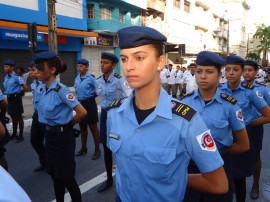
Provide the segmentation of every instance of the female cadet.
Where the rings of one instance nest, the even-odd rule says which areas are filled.
[[[7,106],[7,102],[1,90],[0,91],[0,125],[1,129],[0,136],[0,165],[7,170],[8,170],[8,165],[6,160],[4,156],[6,150],[3,146],[9,141],[10,137],[9,133],[6,127],[6,116],[5,118]]]
[[[107,107],[115,100],[125,97],[129,95],[131,91],[127,85],[125,86],[126,82],[123,78],[114,72],[114,69],[118,62],[117,56],[111,53],[103,52],[101,55],[101,70],[103,74],[97,80],[97,95],[100,96],[101,106],[100,128],[101,140],[102,145],[103,143],[104,155],[104,159],[107,176],[107,180],[102,184],[98,188],[97,192],[102,192],[109,188],[113,185],[112,170],[112,162],[113,164],[112,154],[111,150],[107,146],[106,128],[107,114]]]
[[[76,78],[75,81],[74,85],[78,100],[87,111],[87,117],[79,123],[81,134],[81,141],[82,145],[80,150],[79,151],[76,155],[76,156],[80,156],[87,153],[87,137],[88,133],[87,126],[88,125],[92,134],[94,140],[95,146],[95,151],[92,157],[92,160],[95,160],[99,158],[100,154],[101,153],[99,148],[100,136],[99,130],[97,125],[98,119],[98,114],[97,105],[95,100],[96,94],[96,89],[97,87],[95,78],[90,74],[88,70],[89,66],[89,61],[85,59],[80,59],[77,63],[77,67],[79,74]]]
[[[224,193],[228,191],[228,182],[223,167],[223,161],[219,154],[210,132],[198,113],[190,107],[169,96],[165,90],[161,88],[159,75],[165,62],[164,49],[164,44],[167,40],[165,36],[153,29],[148,27],[133,26],[118,30],[119,44],[121,51],[122,69],[126,78],[130,85],[134,90],[128,98],[115,101],[110,106],[107,123],[108,145],[115,156],[117,165],[116,169],[116,173],[118,201],[182,201],[184,196],[187,180],[189,185],[193,188],[212,193]],[[187,165],[191,157],[198,166],[202,174],[191,175],[187,176]]]
[[[257,199],[259,196],[259,183],[261,167],[261,161],[260,152],[262,148],[263,134],[264,133],[263,129],[263,125],[256,125],[258,126],[253,126],[254,135],[253,136],[253,140],[255,156],[255,168],[253,174],[253,184],[250,196],[253,199]],[[243,76],[245,81],[250,85],[252,85],[261,92],[263,97],[268,105],[270,105],[270,98],[269,91],[266,85],[255,81],[256,76],[258,71],[258,64],[254,61],[250,60],[246,60],[244,64],[244,69]],[[260,112],[259,114],[258,112],[258,119],[261,115]]]
[[[73,133],[73,125],[81,121],[86,115],[86,111],[66,86],[56,80],[56,75],[61,72],[65,71],[65,66],[54,52],[48,51],[39,53],[34,56],[37,70],[37,78],[45,83],[45,88],[37,107],[38,111],[38,119],[40,123],[44,124],[45,140],[45,165],[47,172],[51,175],[54,185],[55,194],[57,202],[60,201],[64,201],[65,188],[67,188],[73,201],[80,202],[81,200],[81,195],[80,190],[74,176],[75,176],[75,137]],[[76,114],[73,118],[72,116],[73,108]]]
[[[29,73],[30,77],[34,79],[30,87],[31,87],[32,92],[33,96],[33,102],[34,112],[32,118],[31,130],[30,135],[30,141],[32,146],[37,153],[39,158],[40,165],[34,169],[34,172],[38,172],[44,170],[45,168],[45,156],[44,137],[44,133],[41,125],[38,121],[38,117],[37,106],[41,96],[45,88],[45,84],[40,81],[38,81],[36,73],[36,69],[34,61],[31,61],[28,66]]]
[[[242,112],[238,105],[236,100],[232,97],[220,92],[218,88],[219,80],[221,76],[221,66],[225,64],[225,60],[216,54],[208,51],[202,51],[197,56],[195,74],[196,82],[198,86],[198,90],[194,91],[183,98],[183,102],[188,104],[192,107],[197,110],[200,115],[201,115],[207,126],[210,129],[219,151],[224,161],[224,166],[229,182],[229,191],[225,194],[220,195],[203,193],[187,188],[185,199],[184,201],[197,202],[217,202],[215,201],[224,202],[233,202],[233,179],[232,175],[230,154],[233,154],[245,152],[249,149],[249,142],[242,116]],[[195,164],[191,161],[188,168],[189,173],[199,173],[198,169]],[[236,142],[232,142],[234,138]]]
[[[6,74],[4,78],[4,92],[7,96],[8,104],[8,113],[12,119],[13,131],[11,138],[12,139],[16,138],[17,139],[16,143],[18,143],[24,140],[23,134],[24,124],[23,118],[22,115],[24,111],[23,107],[22,98],[22,97],[27,90],[28,89],[25,83],[22,79],[21,77],[17,76],[14,72],[14,70],[15,62],[11,60],[5,60],[4,63],[4,70]],[[17,129],[19,123],[19,136],[17,136]]]
[[[249,139],[250,145],[250,150],[241,154],[234,155],[232,156],[233,168],[233,173],[235,188],[236,198],[237,202],[244,202],[246,197],[246,177],[252,175],[254,166],[253,147],[253,140],[252,136],[253,130],[251,126],[260,125],[270,122],[270,109],[258,90],[255,91],[253,86],[245,82],[241,82],[241,77],[243,72],[244,64],[244,59],[238,56],[228,56],[226,60],[225,71],[226,76],[227,80],[221,87],[221,91],[226,94],[232,96],[236,98],[237,102],[242,110],[244,119]],[[257,112],[253,112],[255,107],[262,115],[260,118],[257,118]]]

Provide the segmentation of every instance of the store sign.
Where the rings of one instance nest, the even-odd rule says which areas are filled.
[[[26,31],[10,30],[0,30],[1,36],[0,34],[1,38],[1,39],[8,40],[13,40],[28,41],[28,33]],[[44,35],[40,33],[38,33],[37,36],[37,41],[39,42],[43,42],[44,40]]]
[[[104,46],[113,46],[113,36],[99,34],[99,36],[97,38],[97,45]]]

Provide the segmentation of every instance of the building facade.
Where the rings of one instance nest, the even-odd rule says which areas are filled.
[[[11,1],[7,0],[2,0],[0,6],[1,17],[0,24],[0,62],[2,63],[6,59],[11,59],[15,61],[18,66],[22,66],[26,69],[28,64],[32,59],[32,54],[29,50],[28,34],[27,27],[29,23],[37,23],[37,52],[48,50],[48,20],[47,3],[43,0],[30,0],[26,1],[14,0]],[[72,86],[77,73],[76,66],[77,59],[81,57],[82,46],[84,37],[98,36],[98,34],[87,31],[86,4],[86,0],[58,0],[56,4],[56,9],[58,45],[59,54],[67,64],[67,71],[60,76],[62,82],[68,86]],[[0,84],[2,88],[4,73],[3,68],[0,68]]]

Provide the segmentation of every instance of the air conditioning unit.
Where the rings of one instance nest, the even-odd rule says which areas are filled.
[[[84,40],[84,45],[97,45],[97,38],[95,37],[85,37]]]

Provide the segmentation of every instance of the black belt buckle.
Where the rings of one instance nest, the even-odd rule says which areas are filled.
[[[45,125],[46,131],[50,132],[61,133],[59,132],[64,132],[64,127],[60,126],[50,126],[46,125],[46,127]]]

